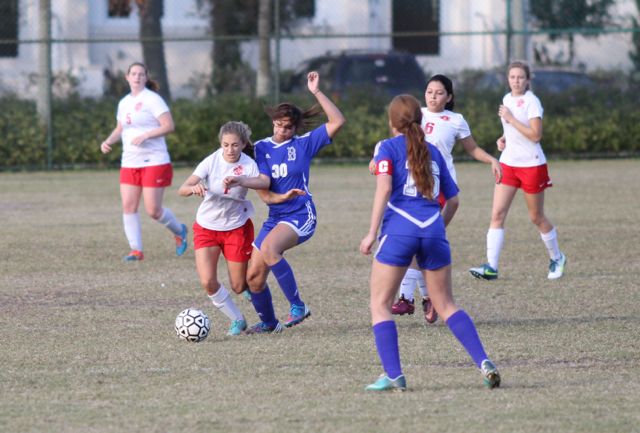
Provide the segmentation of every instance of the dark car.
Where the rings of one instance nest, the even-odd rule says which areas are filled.
[[[587,75],[581,71],[557,69],[536,69],[534,68],[532,72],[531,88],[534,92],[541,93],[560,93],[581,88],[592,88],[596,83]],[[505,71],[494,71],[487,73],[480,78],[476,84],[476,89],[489,89],[498,90],[502,89],[508,92],[508,85]]]
[[[315,70],[319,72],[321,89],[327,92],[334,98],[344,97],[353,92],[363,92],[385,96],[393,96],[403,93],[408,93],[421,96],[426,85],[426,78],[424,72],[412,54],[397,52],[372,52],[345,51],[336,53],[330,53],[304,61],[296,69],[291,78],[283,87],[284,92],[300,92],[307,88],[306,74],[310,71]]]

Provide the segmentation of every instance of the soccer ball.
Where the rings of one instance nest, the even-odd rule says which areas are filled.
[[[207,315],[203,311],[189,307],[178,314],[175,320],[175,331],[180,338],[192,342],[201,342],[208,336],[210,329],[210,321]]]

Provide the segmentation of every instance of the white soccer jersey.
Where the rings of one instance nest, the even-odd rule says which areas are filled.
[[[222,181],[226,176],[238,176],[257,177],[259,173],[257,163],[243,152],[238,162],[230,163],[224,160],[221,149],[219,149],[202,161],[192,174],[204,180],[208,190],[197,212],[196,221],[201,226],[210,230],[227,231],[243,226],[254,213],[253,204],[246,198],[247,188],[236,186],[225,191]]]
[[[132,168],[160,165],[170,163],[170,158],[164,136],[148,139],[138,146],[130,144],[134,138],[160,126],[158,117],[170,110],[161,96],[146,88],[135,97],[129,94],[122,99],[118,105],[117,120],[122,126],[122,138],[123,148],[121,166]]]
[[[422,121],[421,125],[425,133],[425,139],[439,149],[445,161],[453,180],[457,183],[455,168],[453,163],[452,150],[457,140],[461,140],[470,136],[471,132],[467,122],[461,114],[447,110],[437,113],[430,112],[427,108],[422,108]]]
[[[515,127],[501,118],[506,142],[506,146],[501,155],[500,162],[513,167],[531,167],[546,164],[546,159],[541,146],[539,142],[533,142],[520,133]],[[518,96],[512,96],[510,93],[504,96],[503,103],[511,112],[518,121],[529,126],[529,120],[538,117],[542,119],[543,115],[543,109],[539,99],[529,90],[524,95]]]

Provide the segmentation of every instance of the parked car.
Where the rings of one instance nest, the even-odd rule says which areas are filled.
[[[531,89],[537,93],[561,93],[579,88],[592,88],[596,83],[588,75],[581,71],[563,69],[533,68],[532,72]],[[502,89],[508,92],[508,86],[505,70],[488,72],[481,77],[475,85],[476,89],[491,89],[498,90]]]
[[[312,58],[303,62],[297,67],[289,81],[284,85],[282,90],[286,92],[299,92],[305,90],[307,83],[306,76],[307,72],[314,70],[319,72],[321,79],[321,89],[327,92],[334,98],[342,98],[353,92],[364,92],[392,96],[403,93],[409,93],[418,96],[422,96],[426,85],[426,75],[412,54],[392,51],[385,52],[343,51],[335,53],[330,52],[322,56]]]

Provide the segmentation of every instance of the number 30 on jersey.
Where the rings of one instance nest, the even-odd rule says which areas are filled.
[[[276,179],[284,177],[286,177],[288,173],[288,168],[286,163],[283,163],[279,164],[275,164],[271,166],[272,171],[271,174],[272,178]]]

